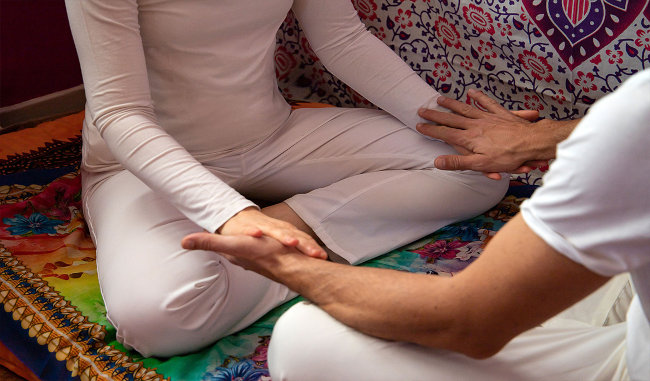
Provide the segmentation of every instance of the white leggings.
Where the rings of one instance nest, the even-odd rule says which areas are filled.
[[[472,171],[446,172],[434,169],[433,162],[437,155],[455,153],[452,148],[442,142],[426,139],[383,111],[365,109],[325,108],[295,110],[284,126],[253,148],[225,156],[195,155],[203,165],[246,197],[273,202],[285,201],[316,233],[329,249],[350,263],[359,263],[417,239],[447,224],[479,214],[499,201],[507,188],[508,180],[494,181]],[[85,212],[97,250],[99,280],[109,319],[116,328],[118,340],[144,355],[169,356],[198,349],[247,326],[274,307],[294,296],[287,288],[231,264],[215,252],[182,250],[179,243],[186,234],[202,230],[125,169],[107,175],[83,172]]]

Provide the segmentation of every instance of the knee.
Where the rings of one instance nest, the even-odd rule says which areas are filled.
[[[499,180],[490,179],[482,173],[473,171],[460,171],[456,172],[452,172],[466,189],[470,190],[473,194],[477,195],[476,199],[482,204],[482,207],[488,208],[499,202],[505,195],[509,186],[510,180],[510,176],[507,174],[501,174],[501,179]],[[445,171],[445,175],[451,172]]]
[[[144,288],[130,290],[106,303],[107,317],[115,327],[117,340],[128,348],[133,349],[146,357],[154,356],[165,357],[191,352],[210,344],[225,334],[228,327],[219,324],[219,317],[225,298],[222,291],[228,287],[222,287],[212,292],[194,287],[178,288],[169,292],[169,288],[154,284]]]
[[[444,221],[444,225],[453,222],[473,217],[489,209],[502,200],[507,191],[509,184],[509,178],[503,175],[501,180],[493,180],[478,172],[472,171],[445,171],[437,169],[427,171],[428,181],[419,183],[418,191],[426,197],[422,205],[427,205],[428,209],[423,208],[422,211],[427,214],[423,217],[432,216],[439,220]]]
[[[283,314],[277,322],[274,327],[268,353],[268,366],[273,380],[278,380],[282,381],[287,380],[299,379],[300,369],[313,362],[308,359],[308,354],[312,349],[308,344],[312,342],[308,337],[303,336],[305,325],[309,324],[309,307],[304,303],[299,303]]]
[[[480,177],[479,187],[483,188],[485,192],[488,203],[492,206],[497,203],[503,198],[507,191],[510,183],[510,174],[501,173],[501,180],[494,180],[487,177],[483,174],[474,174]]]
[[[274,328],[268,352],[268,366],[273,380],[310,380],[333,379],[331,367],[336,366],[336,353],[344,353],[346,348],[341,348],[337,339],[340,335],[340,329],[349,330],[318,307],[301,301],[281,316]]]

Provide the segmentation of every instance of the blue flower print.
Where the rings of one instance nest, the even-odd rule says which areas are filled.
[[[240,362],[234,362],[228,365],[228,367],[218,367],[213,371],[208,373],[203,376],[203,381],[253,381],[270,380],[269,374],[267,369],[256,368],[254,361],[247,359]]]
[[[457,237],[463,241],[474,241],[479,239],[478,228],[476,224],[472,223],[463,223],[465,224],[450,225],[443,228],[438,231],[446,237],[452,238]]]
[[[3,223],[10,226],[6,229],[13,235],[28,236],[42,234],[56,234],[55,227],[63,223],[63,221],[49,218],[39,213],[34,213],[27,218],[21,215],[15,215],[14,218],[4,218]]]

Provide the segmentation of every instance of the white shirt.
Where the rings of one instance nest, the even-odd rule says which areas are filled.
[[[544,183],[522,207],[522,214],[529,227],[557,251],[597,273],[608,277],[629,271],[637,293],[628,312],[627,361],[629,376],[634,380],[650,380],[650,142],[650,70],[646,70],[628,79],[619,89],[596,103],[568,139],[558,146],[557,159],[544,179]]]
[[[207,230],[214,231],[238,211],[253,204],[203,167],[200,161],[201,155],[224,156],[242,152],[265,139],[286,122],[291,110],[277,88],[274,61],[276,31],[292,8],[314,50],[329,70],[371,101],[413,128],[419,120],[416,110],[424,106],[434,106],[438,93],[431,88],[384,44],[366,30],[349,0],[221,0],[217,2],[206,0],[66,0],[71,27],[80,59],[87,98],[87,111],[84,132],[83,169],[91,173],[126,168],[156,192],[166,198],[191,220]]]

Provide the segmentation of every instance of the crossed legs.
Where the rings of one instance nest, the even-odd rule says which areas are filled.
[[[246,196],[277,203],[263,210],[269,215],[285,220],[316,236],[332,251],[350,263],[366,260],[421,237],[449,223],[478,214],[500,200],[507,186],[507,181],[496,182],[473,172],[446,173],[435,169],[432,163],[437,155],[454,151],[442,142],[427,140],[381,111],[350,109],[321,109],[295,111],[285,126],[255,147],[226,159],[205,160],[203,164]],[[294,296],[286,287],[231,264],[217,253],[183,250],[180,245],[183,236],[201,230],[127,170],[122,170],[99,182],[93,174],[84,173],[84,208],[97,249],[99,279],[109,319],[116,328],[118,340],[145,355],[167,356],[196,350],[226,335],[246,327],[272,308]],[[229,178],[220,176],[225,164],[238,166],[240,176]]]

